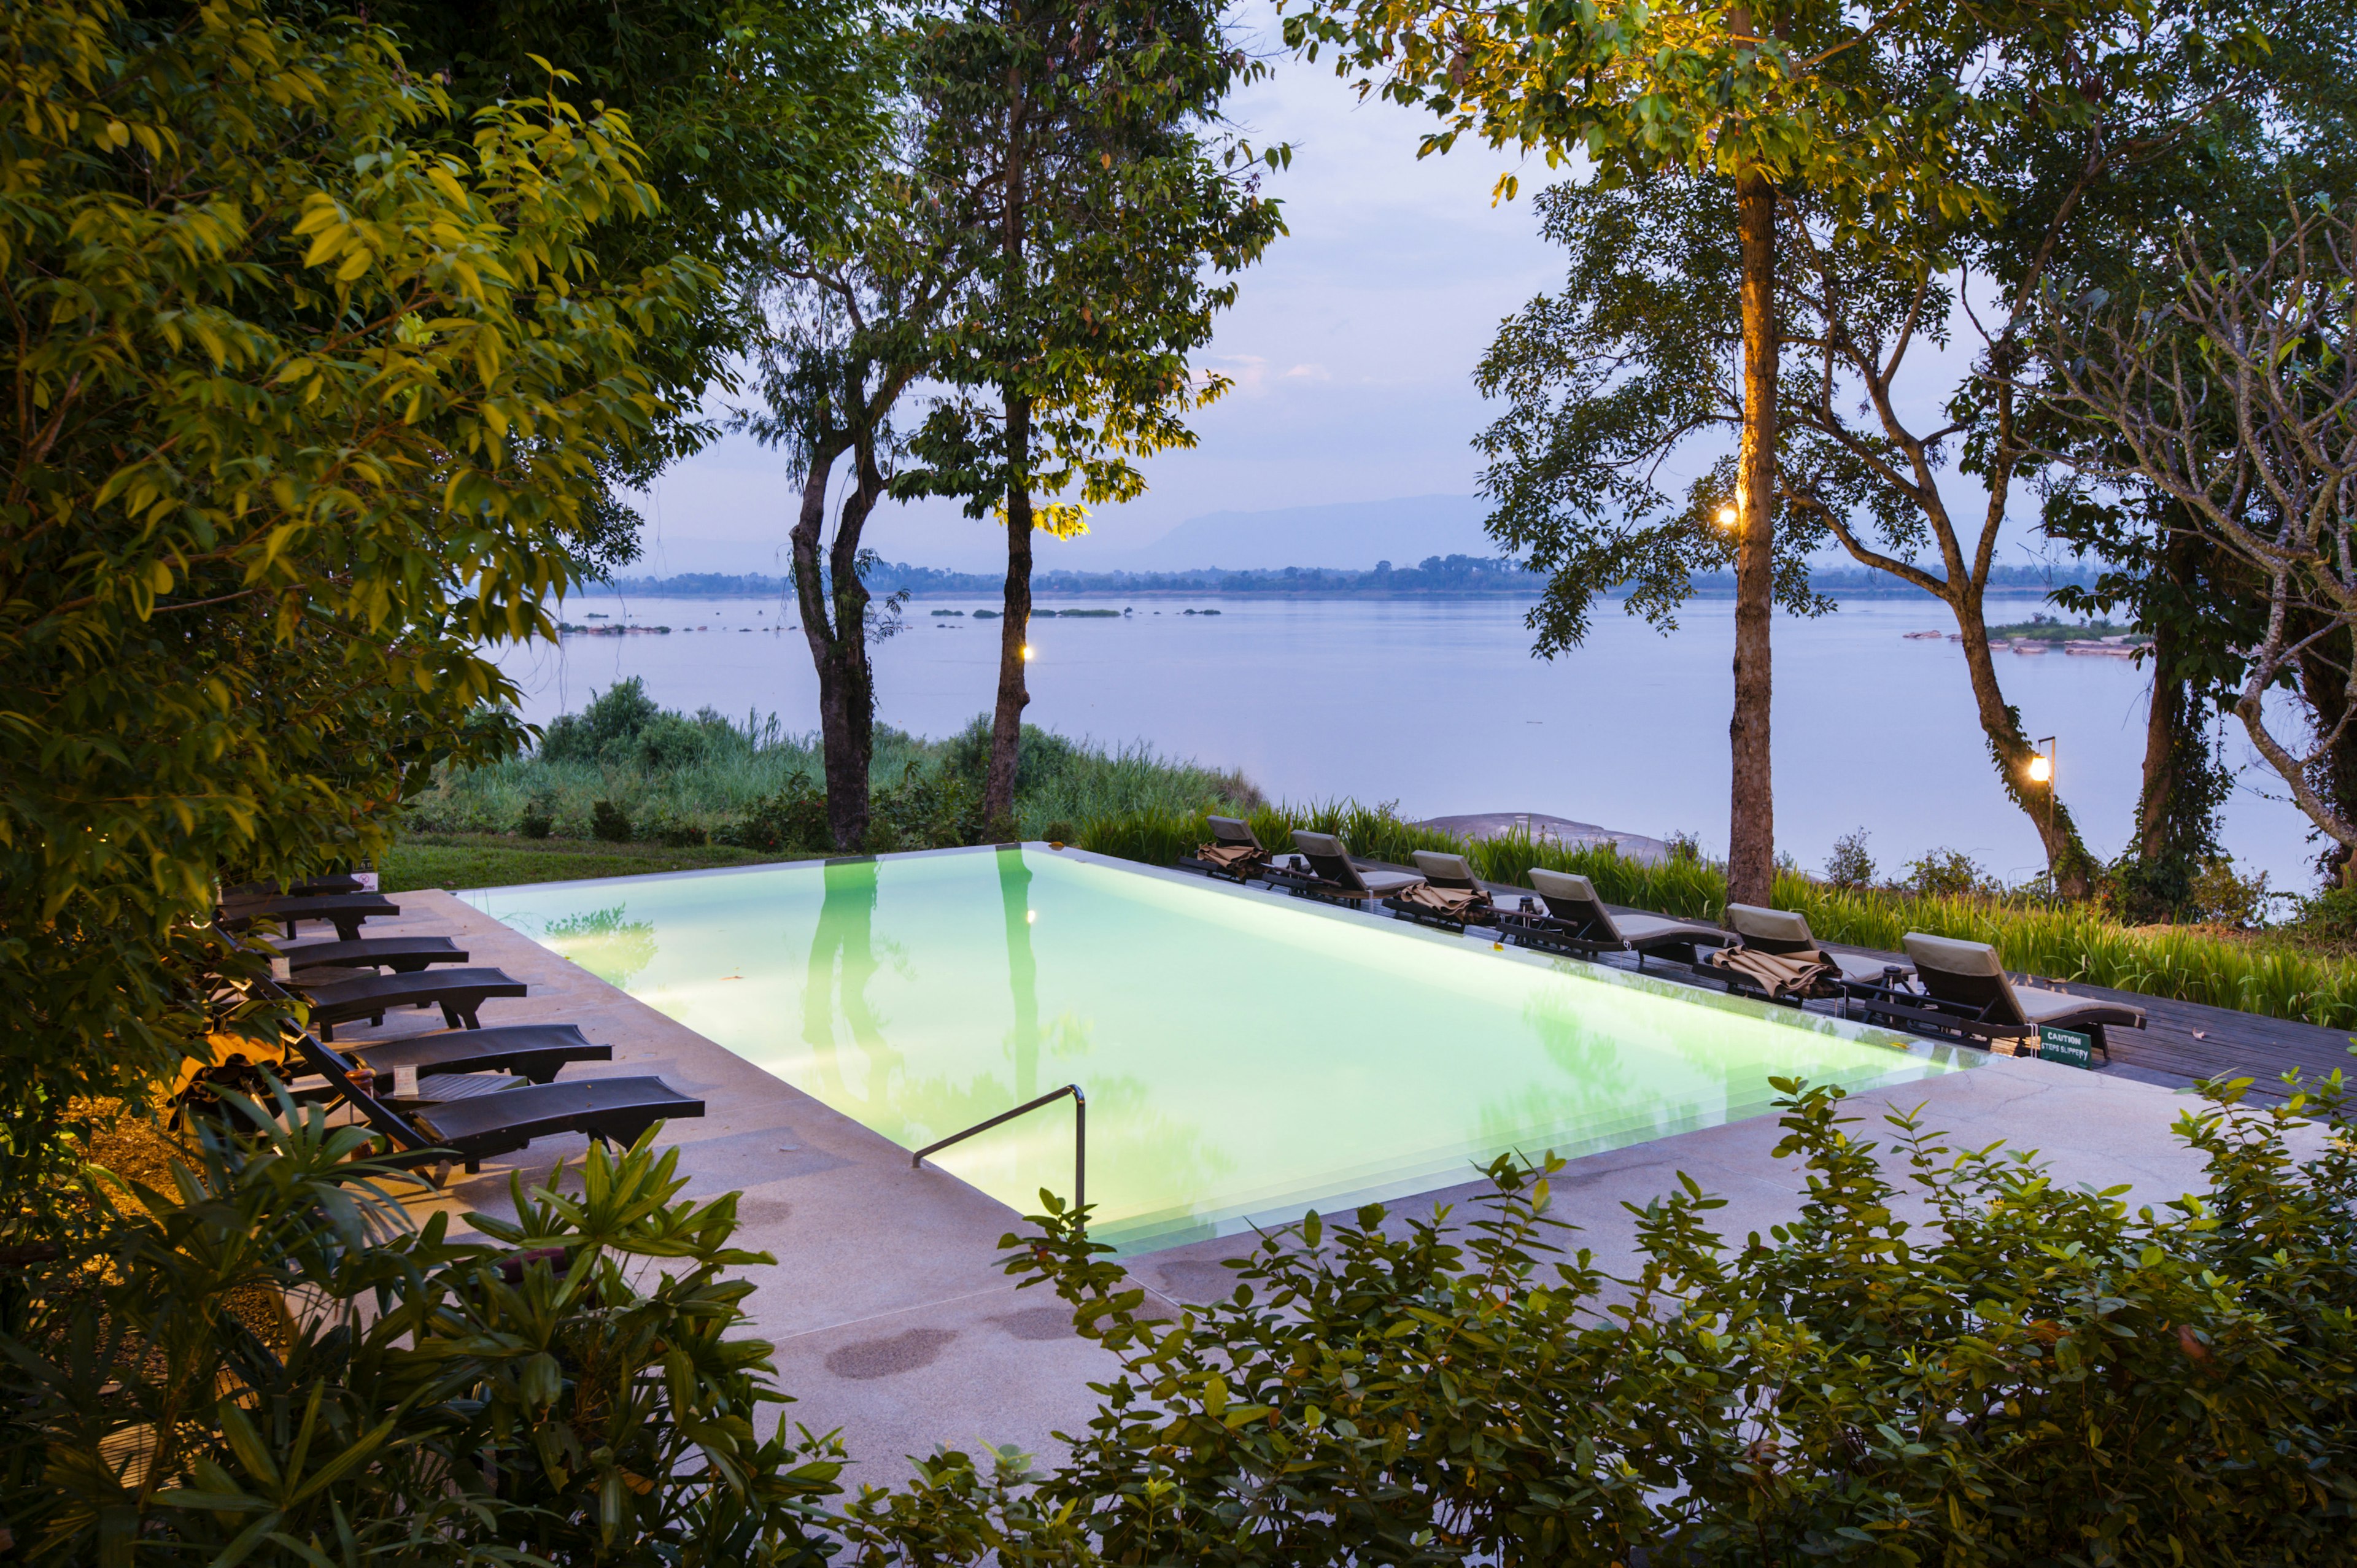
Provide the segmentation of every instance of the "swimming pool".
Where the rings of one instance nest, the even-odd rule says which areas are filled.
[[[1915,1079],[1968,1065],[1952,1050],[1877,1029],[1718,995],[1593,964],[1495,950],[1488,943],[1183,875],[1035,845],[473,891],[474,905],[888,1138],[913,1150],[1068,1082],[1087,1093],[1092,1231],[1125,1252],[1458,1183],[1499,1152],[1587,1154],[1764,1112],[1777,1075],[1859,1089]],[[936,1155],[938,1165],[1027,1213],[1043,1186],[1070,1197],[1073,1114],[1067,1100]]]

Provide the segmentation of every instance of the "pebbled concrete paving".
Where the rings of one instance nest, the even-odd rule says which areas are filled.
[[[706,1101],[708,1114],[665,1129],[697,1196],[741,1191],[739,1242],[779,1259],[748,1271],[758,1288],[748,1303],[758,1332],[776,1342],[780,1385],[798,1400],[789,1416],[818,1432],[840,1429],[856,1459],[850,1479],[882,1484],[907,1474],[902,1456],[992,1442],[1052,1455],[1055,1431],[1080,1432],[1097,1403],[1087,1385],[1116,1371],[1111,1358],[1074,1334],[1054,1297],[1017,1290],[997,1268],[997,1240],[1018,1223],[1015,1211],[941,1171],[911,1171],[907,1152],[444,892],[405,893],[399,918],[370,922],[368,935],[444,934],[532,986],[529,997],[487,1004],[484,1024],[569,1020],[616,1049],[613,1062],[568,1068],[568,1076],[653,1074]],[[2200,1166],[2168,1133],[2190,1100],[2166,1089],[2032,1060],[1993,1058],[1975,1069],[1853,1098],[1860,1115],[1922,1104],[1928,1123],[1971,1145],[2002,1141],[2047,1152],[2062,1181],[2134,1186],[2138,1199],[2159,1202],[2200,1185]],[[1797,1164],[1771,1158],[1779,1129],[1764,1119],[1690,1133],[1576,1161],[1556,1179],[1555,1207],[1609,1269],[1633,1259],[1634,1220],[1626,1208],[1673,1189],[1681,1170],[1728,1201],[1717,1226],[1735,1240],[1792,1215],[1803,1187]],[[1230,1275],[1220,1260],[1250,1251],[1251,1237],[1218,1239],[1131,1260],[1137,1278],[1171,1304],[1226,1295]],[[545,1182],[559,1159],[579,1160],[584,1139],[549,1139],[436,1195],[420,1189],[415,1207],[506,1213],[510,1173]],[[338,1029],[351,1044],[439,1028],[438,1013],[411,1012]],[[1478,1196],[1469,1185],[1392,1206],[1395,1216]],[[1857,1135],[1881,1137],[1889,1131],[1871,1120]]]

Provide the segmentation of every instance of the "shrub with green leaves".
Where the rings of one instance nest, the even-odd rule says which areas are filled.
[[[1052,1201],[1037,1235],[1006,1237],[1009,1273],[1057,1290],[1124,1366],[1068,1465],[1037,1482],[1039,1512],[1080,1522],[1114,1563],[1534,1564],[1971,1563],[2347,1563],[2357,1528],[2357,1152],[2338,1077],[2310,1098],[2256,1111],[2225,1087],[2178,1130],[2208,1160],[2209,1196],[2131,1210],[2121,1192],[2065,1188],[2024,1154],[1954,1147],[1914,1119],[1893,1115],[1888,1149],[1859,1136],[1838,1091],[1781,1080],[1783,1144],[1809,1173],[1800,1213],[1769,1235],[1723,1239],[1707,1223],[1721,1203],[1690,1180],[1639,1214],[1641,1265],[1627,1279],[1606,1274],[1550,1209],[1552,1173],[1503,1158],[1491,1167],[1492,1195],[1468,1212],[1427,1219],[1370,1208],[1270,1232],[1235,1265],[1233,1292],[1168,1320]]]
[[[594,265],[593,237],[656,209],[625,124],[553,96],[512,99],[457,126],[436,83],[404,66],[387,34],[323,8],[266,9],[255,0],[136,8],[111,0],[0,0],[0,57],[9,112],[0,117],[0,300],[7,307],[11,430],[0,502],[0,981],[12,1010],[0,1049],[0,1179],[36,1191],[69,1097],[138,1093],[206,1025],[202,972],[223,961],[199,930],[217,880],[297,876],[383,852],[403,800],[445,763],[501,757],[522,738],[491,644],[554,633],[542,604],[577,576],[607,499],[598,464],[622,462],[666,412],[636,352],[697,312],[715,274],[687,257],[608,274]]]
[[[0,1341],[0,1482],[19,1560],[38,1563],[178,1561],[255,1564],[756,1564],[815,1568],[824,1561],[816,1503],[832,1491],[839,1454],[790,1434],[769,1381],[770,1346],[746,1335],[744,1266],[771,1260],[732,1246],[736,1198],[683,1199],[675,1151],[591,1149],[574,1181],[562,1166],[540,1189],[512,1182],[512,1217],[469,1216],[488,1240],[453,1240],[442,1214],[414,1229],[388,1185],[395,1176],[361,1159],[369,1134],[281,1096],[269,1109],[230,1096],[227,1122],[204,1124],[199,1146],[162,1182],[129,1187],[86,1172],[87,1228],[11,1283],[16,1307]]]

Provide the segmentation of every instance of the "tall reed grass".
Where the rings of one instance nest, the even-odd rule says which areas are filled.
[[[2344,1029],[2357,1027],[2357,963],[2239,940],[2194,928],[2128,928],[2079,908],[1981,897],[1925,896],[1890,889],[1845,890],[1785,871],[1776,881],[1776,906],[1803,914],[1819,939],[1896,952],[1910,930],[1989,943],[2016,971]],[[1606,847],[1571,848],[1517,833],[1475,842],[1407,823],[1383,810],[1340,802],[1304,807],[1264,806],[1248,816],[1262,843],[1281,851],[1297,827],[1340,834],[1357,855],[1403,865],[1418,847],[1463,853],[1486,881],[1526,886],[1533,865],[1586,875],[1606,901],[1685,918],[1718,920],[1727,901],[1723,870],[1693,858],[1647,865]],[[1204,812],[1150,808],[1089,820],[1077,841],[1084,849],[1165,866],[1210,838]]]
[[[823,782],[823,756],[817,736],[790,733],[773,717],[732,721],[708,710],[695,715],[659,714],[662,723],[578,758],[529,755],[477,768],[443,770],[411,805],[408,825],[422,832],[513,832],[535,807],[559,838],[588,837],[597,802],[611,801],[634,823],[653,829],[694,828],[715,835],[801,777]],[[1078,822],[1139,808],[1177,812],[1256,802],[1260,796],[1242,776],[1161,756],[1145,746],[1097,746],[1027,726],[1018,780],[1016,824],[1027,837],[1072,837]],[[882,725],[876,732],[870,779],[878,789],[899,784],[910,773],[958,772],[979,799],[988,720],[978,719],[960,735],[934,742]],[[663,736],[663,746],[635,744],[647,733]]]

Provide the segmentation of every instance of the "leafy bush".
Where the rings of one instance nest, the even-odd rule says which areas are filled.
[[[610,271],[596,265],[658,201],[624,123],[514,84],[470,116],[350,7],[265,5],[254,0],[156,7],[104,0],[7,0],[0,240],[14,403],[0,592],[0,990],[11,1005],[0,1048],[0,1188],[39,1195],[70,1096],[137,1095],[204,1026],[214,880],[288,879],[384,854],[399,824],[392,810],[447,765],[506,756],[522,737],[498,644],[551,631],[542,607],[581,574],[612,510],[606,482],[666,412],[645,356],[696,319],[718,275],[699,259],[653,251]]]
[[[533,798],[525,809],[518,822],[518,832],[526,839],[547,840],[554,828],[553,804],[546,796]]]
[[[1490,1171],[1494,1192],[1466,1216],[1400,1221],[1374,1205],[1331,1227],[1316,1215],[1263,1236],[1227,1295],[1168,1319],[1051,1199],[1039,1236],[1006,1236],[1007,1273],[1056,1289],[1124,1367],[1067,1466],[1036,1482],[1038,1510],[1082,1525],[1106,1562],[1264,1563],[2084,1563],[2346,1561],[2357,1490],[2357,1160],[2337,1079],[2314,1099],[2254,1111],[2226,1089],[2178,1133],[2207,1158],[2212,1197],[2134,1211],[2114,1192],[2064,1187],[2025,1155],[1951,1146],[1912,1119],[1892,1115],[1894,1182],[1835,1090],[1781,1080],[1784,1156],[1801,1155],[1810,1176],[1803,1212],[1770,1235],[1730,1245],[1706,1224],[1721,1203],[1690,1180],[1640,1216],[1641,1267],[1628,1279],[1606,1274],[1550,1211],[1550,1176],[1503,1157]],[[2292,1133],[2309,1116],[2335,1133],[2311,1158],[2294,1157]]]
[[[1868,832],[1862,827],[1836,839],[1825,865],[1824,880],[1832,886],[1843,889],[1871,887],[1877,880],[1878,868],[1867,848]]]
[[[659,814],[639,827],[640,836],[662,846],[675,848],[702,846],[710,842],[710,835],[702,825]]]
[[[2268,889],[2269,876],[2264,870],[2251,876],[2239,873],[2231,856],[2220,854],[2204,861],[2191,881],[2189,901],[2194,917],[2199,920],[2242,929],[2254,928],[2264,924],[2276,896]]]
[[[2334,940],[2357,940],[2357,889],[2337,885],[2328,886],[2301,904],[2300,923],[2319,935]]]
[[[949,767],[928,768],[911,760],[898,783],[873,793],[867,848],[876,854],[995,842],[997,836],[980,815],[982,792],[979,785],[970,785],[964,774]]]
[[[605,756],[608,746],[619,741],[626,746],[663,712],[645,693],[641,677],[632,676],[594,695],[581,714],[562,715],[546,726],[536,754],[548,762],[596,762]]]
[[[759,1427],[771,1405],[770,1345],[746,1336],[744,1267],[771,1260],[731,1246],[736,1198],[683,1200],[675,1151],[590,1149],[573,1194],[562,1166],[542,1189],[513,1183],[515,1219],[468,1216],[489,1242],[452,1242],[440,1213],[416,1230],[388,1186],[397,1176],[359,1159],[370,1134],[282,1096],[270,1114],[231,1095],[227,1107],[240,1135],[210,1122],[178,1168],[143,1185],[87,1175],[88,1231],[28,1267],[0,1353],[0,1474],[42,1483],[10,1487],[8,1529],[33,1563],[131,1562],[123,1541],[158,1560],[285,1564],[329,1563],[820,1563],[817,1501],[834,1489],[837,1451]]]
[[[716,836],[719,843],[771,853],[832,848],[824,790],[806,773],[795,773],[780,790],[754,803],[742,818],[722,829]]]
[[[1943,848],[1932,850],[1907,864],[1905,884],[1913,892],[1928,897],[1948,897],[1996,893],[2000,890],[1994,878],[1966,853],[1957,850]]]
[[[627,843],[632,839],[633,825],[627,811],[613,800],[601,799],[594,803],[591,815],[591,830],[594,836],[602,841],[613,843]]]

